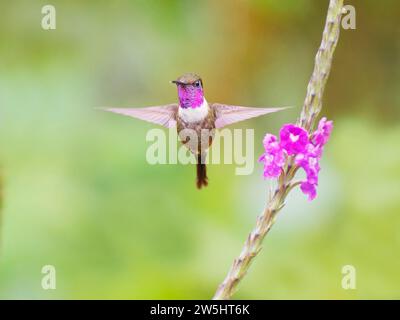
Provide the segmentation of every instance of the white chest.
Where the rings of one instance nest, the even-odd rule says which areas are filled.
[[[179,108],[178,114],[180,118],[186,122],[190,123],[197,122],[204,120],[207,116],[209,111],[209,106],[206,100],[204,98],[203,102],[200,107],[194,108]]]

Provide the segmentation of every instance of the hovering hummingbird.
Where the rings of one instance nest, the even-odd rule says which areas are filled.
[[[208,185],[205,160],[208,148],[212,142],[213,135],[207,137],[208,141],[204,142],[202,130],[207,130],[212,131],[237,122],[286,109],[284,108],[258,108],[228,105],[217,103],[213,103],[209,104],[204,97],[203,82],[199,75],[192,73],[187,73],[172,81],[177,87],[179,102],[160,106],[154,106],[142,108],[104,108],[103,110],[132,117],[163,126],[167,128],[177,127],[178,136],[183,129],[191,129],[197,136],[195,146],[187,140],[181,142],[196,156],[197,166],[197,177],[196,184],[199,189]],[[206,144],[206,148],[202,147]]]

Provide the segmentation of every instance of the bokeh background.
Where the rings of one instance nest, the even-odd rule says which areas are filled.
[[[152,125],[125,117],[96,111],[92,107],[108,105],[124,107],[154,105],[176,101],[176,89],[167,82],[185,72],[193,71],[202,75],[208,100],[242,105],[265,106],[295,105],[294,110],[248,121],[232,128],[255,128],[255,159],[262,153],[262,137],[268,131],[276,134],[283,123],[295,121],[300,112],[325,20],[328,1],[313,0],[195,1],[50,1],[57,11],[57,30],[45,31],[41,29],[41,9],[48,1],[17,0],[0,3],[0,37],[0,157],[2,181],[2,211],[0,273],[0,298],[47,299],[97,298],[112,299],[209,299],[223,279],[263,207],[269,183],[262,179],[262,166],[256,162],[253,175],[236,176],[233,165],[209,165],[210,186],[199,192],[194,185],[195,168],[190,165],[149,165],[144,157],[149,143],[144,139]],[[322,114],[334,120],[335,128],[324,155],[318,197],[311,203],[298,190],[291,194],[274,227],[265,240],[263,249],[234,297],[240,299],[345,299],[400,298],[400,110],[400,48],[399,1],[347,1],[357,9],[356,30],[342,30],[325,96]],[[57,290],[42,290],[43,265],[55,265],[57,274]],[[357,270],[356,290],[343,290],[341,268],[352,264]]]

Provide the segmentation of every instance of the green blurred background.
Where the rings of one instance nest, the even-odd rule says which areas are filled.
[[[200,192],[194,186],[195,168],[190,165],[148,165],[144,156],[149,144],[144,138],[152,125],[129,118],[95,111],[94,106],[146,106],[176,101],[176,88],[167,82],[185,72],[193,71],[202,75],[208,100],[242,105],[265,106],[296,105],[295,109],[268,117],[263,117],[232,127],[255,128],[256,157],[262,153],[262,137],[268,131],[276,134],[283,123],[295,121],[302,106],[316,51],[320,43],[328,1],[312,0],[194,1],[47,1],[20,0],[1,3],[0,41],[0,156],[3,197],[0,267],[0,298],[18,298],[209,299],[223,279],[263,207],[268,185],[262,178],[262,166],[256,162],[253,175],[236,177],[233,165],[209,165],[210,186]],[[400,147],[400,87],[400,48],[399,1],[348,1],[357,9],[357,30],[342,30],[325,94],[322,114],[334,120],[335,128],[324,155],[318,197],[311,203],[297,190],[291,194],[274,227],[265,240],[263,249],[234,297],[240,299],[316,298],[321,299],[400,298]],[[57,30],[45,31],[41,28],[41,7],[50,2],[57,9]],[[342,266],[352,264],[357,270],[357,290],[342,290]],[[55,265],[57,274],[57,290],[42,290],[43,265]]]

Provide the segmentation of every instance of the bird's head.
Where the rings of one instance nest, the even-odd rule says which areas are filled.
[[[178,96],[180,104],[180,107],[185,108],[196,108],[201,106],[204,100],[204,95],[202,79],[197,75],[193,73],[187,73],[172,81],[171,82],[176,84],[178,91]]]

